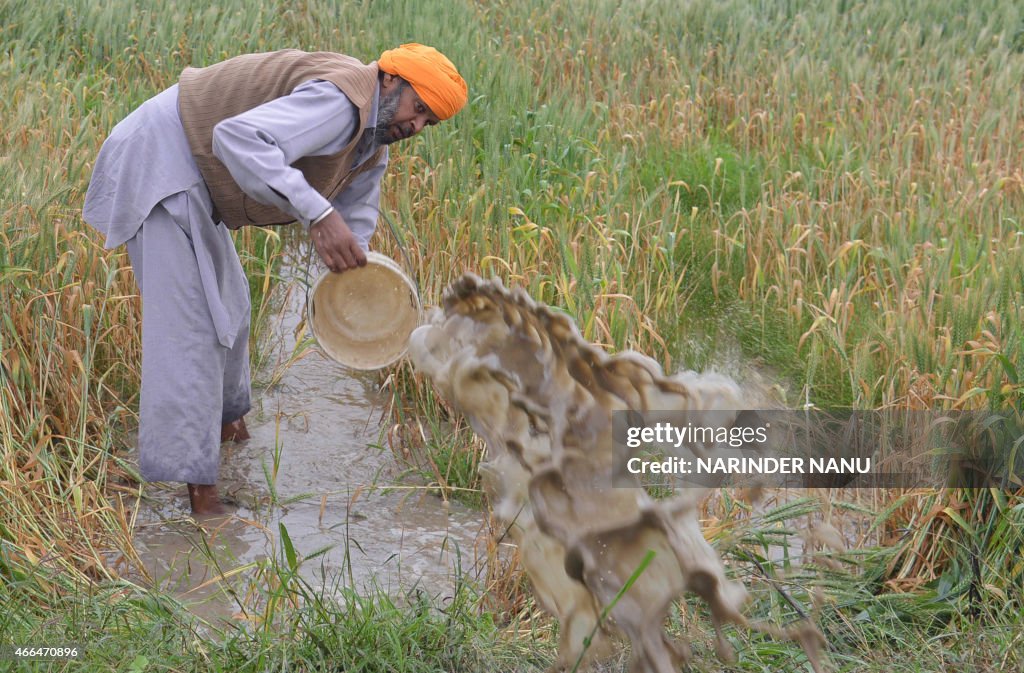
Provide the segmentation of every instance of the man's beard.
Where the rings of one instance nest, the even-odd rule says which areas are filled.
[[[402,91],[408,84],[403,82],[394,90],[390,94],[382,95],[378,103],[377,123],[373,130],[373,138],[376,145],[388,145],[402,138],[391,136],[390,124],[398,108]]]

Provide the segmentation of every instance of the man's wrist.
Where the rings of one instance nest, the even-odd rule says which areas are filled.
[[[328,217],[334,210],[333,205],[332,207],[328,207],[325,211],[311,221],[309,225],[310,228],[314,226],[322,221]]]

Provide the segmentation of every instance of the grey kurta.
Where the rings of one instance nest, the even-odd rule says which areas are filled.
[[[214,484],[218,475],[220,426],[243,416],[249,409],[248,335],[250,308],[248,285],[227,227],[213,220],[210,196],[193,159],[177,112],[177,85],[144,103],[114,128],[97,158],[82,217],[105,236],[108,249],[126,243],[143,301],[143,354],[139,436],[140,470],[146,480]],[[279,207],[306,225],[331,205],[341,213],[365,250],[376,224],[380,180],[388,163],[386,153],[381,163],[357,177],[346,191],[328,203],[290,165],[299,156],[334,153],[350,141],[357,126],[355,107],[333,84],[317,81],[298,87],[293,93],[223,122],[215,133],[216,152],[245,191],[257,199]],[[360,147],[357,164],[369,158],[375,147]],[[376,99],[370,121],[376,118]]]

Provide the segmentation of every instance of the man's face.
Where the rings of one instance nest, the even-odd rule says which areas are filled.
[[[422,100],[412,87],[401,78],[385,73],[382,82],[375,135],[378,142],[388,144],[414,136],[428,126],[437,124],[440,120]]]

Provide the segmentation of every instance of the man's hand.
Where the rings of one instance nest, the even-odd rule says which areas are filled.
[[[310,235],[317,252],[327,267],[334,272],[339,272],[359,266],[366,266],[366,255],[355,236],[337,211],[332,211],[328,216],[316,224],[310,227]]]

